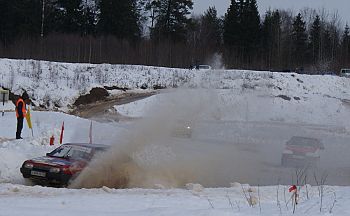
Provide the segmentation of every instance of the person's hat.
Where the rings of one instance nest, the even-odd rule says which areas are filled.
[[[22,95],[22,99],[25,100],[29,99],[29,97],[27,93],[23,93]]]

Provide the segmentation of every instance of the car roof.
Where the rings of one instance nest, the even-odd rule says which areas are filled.
[[[287,145],[294,145],[307,146],[322,147],[323,145],[320,141],[319,139],[307,137],[295,136],[293,136],[287,143]]]
[[[97,144],[83,143],[66,143],[62,145],[82,146],[83,147],[98,148],[108,148],[111,146],[101,144]]]

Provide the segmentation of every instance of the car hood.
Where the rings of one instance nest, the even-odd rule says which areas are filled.
[[[71,166],[74,161],[67,160],[67,159],[58,158],[52,157],[45,156],[36,158],[30,160],[31,162],[39,164],[43,164],[51,166]]]
[[[304,154],[309,153],[314,153],[318,151],[319,149],[319,148],[307,146],[295,146],[291,145],[286,147],[286,150],[289,150],[293,152],[294,153],[302,153]]]

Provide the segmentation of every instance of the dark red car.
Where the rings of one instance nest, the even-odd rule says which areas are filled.
[[[108,146],[104,145],[90,144],[85,144],[69,143],[61,146],[57,148],[51,152],[46,154],[46,156],[36,158],[25,161],[20,169],[21,172],[24,178],[29,178],[35,183],[44,185],[48,185],[67,186],[71,180],[79,174],[87,165],[96,154],[107,150]]]

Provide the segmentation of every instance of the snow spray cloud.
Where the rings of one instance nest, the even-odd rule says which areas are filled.
[[[212,67],[213,69],[220,70],[224,70],[225,68],[222,57],[222,55],[218,53],[215,53],[211,58],[209,61],[209,63]]]
[[[213,187],[226,186],[235,181],[254,184],[263,184],[267,182],[275,184],[277,180],[273,178],[275,170],[266,170],[263,161],[268,157],[280,162],[283,145],[271,129],[266,129],[260,125],[230,121],[223,121],[230,110],[222,108],[223,102],[218,91],[205,89],[197,89],[195,90],[177,90],[176,92],[159,95],[160,99],[149,108],[147,116],[136,122],[128,129],[128,133],[121,135],[109,151],[101,155],[91,162],[69,187],[76,188],[93,188],[105,186],[112,188],[159,188],[182,187],[188,183],[199,183],[205,186]],[[192,138],[174,137],[174,133],[183,133],[183,128],[188,126],[192,127]],[[245,111],[231,105],[231,112],[237,112],[240,116]],[[286,184],[290,182],[290,171],[285,172]],[[265,140],[254,137],[266,132]],[[276,141],[269,139],[272,133]],[[233,97],[238,97],[237,92]]]
[[[178,155],[177,151],[187,140],[183,138],[176,138],[176,133],[188,133],[187,127],[195,127],[196,123],[204,116],[215,116],[215,103],[217,96],[208,90],[179,90],[174,93],[168,93],[163,95],[160,100],[148,109],[148,116],[140,120],[135,123],[128,133],[119,138],[109,151],[97,157],[89,165],[70,186],[73,188],[90,188],[106,186],[114,188],[147,187],[149,188],[157,185],[160,187],[180,187],[189,182],[194,181],[196,167],[191,166],[193,161],[189,161]]]
[[[71,186],[75,188],[91,188],[105,186],[113,188],[123,188],[142,187],[146,188],[161,187],[182,187],[187,183],[199,183],[205,186],[214,187],[228,186],[230,182],[238,182],[258,185],[291,184],[295,172],[295,168],[287,168],[281,167],[281,157],[285,147],[285,143],[293,136],[301,136],[318,138],[324,142],[326,148],[321,157],[320,167],[330,173],[328,181],[337,184],[348,184],[348,177],[337,175],[338,169],[331,168],[345,167],[349,162],[347,148],[348,136],[341,137],[336,134],[334,136],[322,127],[320,128],[309,125],[284,123],[276,118],[269,122],[260,110],[269,110],[271,114],[289,110],[277,103],[275,98],[267,96],[261,97],[261,89],[256,95],[250,89],[240,92],[230,90],[222,92],[221,91],[197,89],[198,90],[178,90],[174,93],[160,95],[161,99],[150,108],[147,117],[134,123],[132,127],[127,126],[128,132],[118,137],[109,151],[92,161]],[[173,137],[173,132],[180,126],[190,125],[193,129],[191,138],[185,138]],[[309,168],[309,176],[323,172]],[[344,148],[339,152],[339,148],[332,148],[328,143]],[[339,161],[335,164],[336,155],[343,155]],[[228,94],[225,100],[221,99],[223,94]],[[285,115],[285,120],[291,119],[290,115]]]

